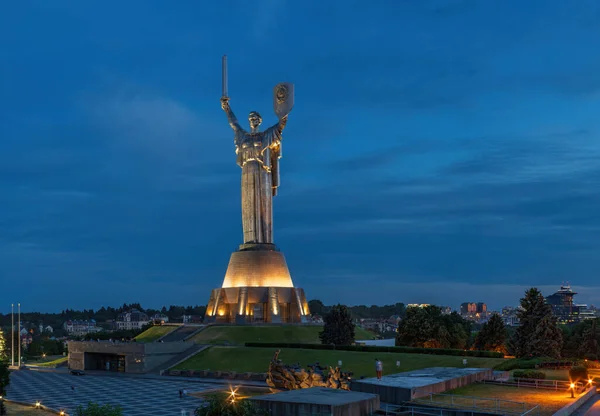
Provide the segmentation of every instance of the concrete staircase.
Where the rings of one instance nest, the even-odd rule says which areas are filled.
[[[184,325],[179,327],[173,331],[156,340],[156,342],[178,342],[183,341],[198,332],[204,328],[204,326],[188,325]]]
[[[210,347],[208,345],[204,345],[190,344],[190,348],[187,349],[181,353],[164,363],[150,370],[150,374],[151,373],[162,375],[163,372],[183,362],[202,351]]]

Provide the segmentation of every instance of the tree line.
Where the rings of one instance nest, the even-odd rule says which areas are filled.
[[[518,313],[520,324],[516,329],[506,327],[500,315],[494,313],[487,322],[479,326],[463,318],[458,313],[444,314],[438,306],[414,307],[405,309],[403,318],[399,323],[395,340],[395,346],[428,348],[465,349],[500,352],[520,358],[536,358],[540,357],[561,358],[585,358],[589,360],[597,360],[600,355],[600,319],[591,319],[569,326],[559,326],[550,306],[537,288],[531,288],[526,291],[520,302],[521,307]],[[324,312],[324,327],[320,337],[323,344],[350,345],[355,342],[355,315],[352,308],[339,304],[320,311]],[[380,307],[387,312],[395,306]]]
[[[181,306],[171,305],[168,307],[163,306],[161,309],[145,308],[139,303],[134,303],[128,304],[126,303],[121,306],[116,308],[112,307],[102,307],[98,310],[88,309],[79,310],[71,309],[66,309],[58,313],[24,312],[21,313],[21,322],[27,322],[33,325],[38,325],[43,322],[44,326],[50,325],[55,330],[60,328],[66,320],[94,320],[99,324],[117,319],[119,314],[133,309],[137,309],[151,316],[157,314],[162,314],[166,316],[171,320],[176,321],[181,319],[183,315],[193,315],[204,316],[207,307],[203,305],[189,306]],[[0,327],[10,328],[11,324],[11,313],[7,314],[0,314]],[[15,320],[18,318],[15,312]]]
[[[386,319],[392,316],[397,316],[401,318],[405,317],[406,309],[404,303],[397,303],[392,305],[385,305],[381,306],[375,305],[368,306],[364,305],[346,306],[354,319]],[[309,304],[310,313],[314,315],[325,316],[330,312],[334,306],[326,306],[321,300],[315,299],[308,302]]]
[[[596,360],[600,354],[600,332],[598,328],[598,319],[587,320],[570,326],[559,326],[550,306],[537,288],[531,288],[526,291],[524,297],[519,300],[521,308],[518,313],[520,324],[516,329],[506,327],[501,317],[496,313],[476,332],[470,323],[457,314],[443,315],[438,307],[432,306],[421,308],[408,308],[405,319],[400,322],[396,339],[396,346],[403,346],[445,348],[455,348],[502,352],[520,358],[548,357],[553,358],[567,357],[572,358],[585,358]]]

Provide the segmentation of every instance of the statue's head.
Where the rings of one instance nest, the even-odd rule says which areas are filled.
[[[257,112],[255,111],[251,111],[248,117],[251,129],[257,129],[260,125],[262,123],[262,119],[261,115]]]

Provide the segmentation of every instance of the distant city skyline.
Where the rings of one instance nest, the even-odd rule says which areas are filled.
[[[12,289],[0,291],[0,311],[19,301],[24,307],[45,312],[138,302],[145,306],[206,303],[206,296],[223,281],[229,255],[241,242],[239,172],[233,152],[233,136],[220,107],[222,54],[228,54],[231,107],[245,125],[249,110],[261,111],[265,126],[274,124],[271,90],[277,82],[294,82],[296,102],[284,135],[281,184],[275,203],[274,236],[287,260],[294,284],[305,289],[307,298],[351,304],[430,303],[457,307],[466,300],[483,301],[493,309],[516,304],[527,288],[534,286],[549,294],[564,281],[572,282],[579,303],[600,304],[598,283],[600,231],[600,140],[600,57],[596,52],[600,30],[595,3],[548,1],[464,2],[460,0],[356,3],[268,1],[260,4],[241,2],[104,2],[101,8],[86,2],[55,1],[24,6],[16,1],[3,5],[0,23],[2,73],[0,89],[0,279]]]
[[[489,302],[482,298],[468,298],[457,303],[440,301],[414,302],[400,299],[396,300],[376,303],[370,302],[346,302],[342,299],[338,301],[328,302],[322,298],[314,297],[310,297],[308,301],[316,299],[323,301],[324,304],[329,305],[340,303],[350,306],[365,305],[367,306],[376,305],[380,306],[394,304],[400,302],[406,305],[413,304],[422,305],[434,305],[442,307],[450,307],[453,311],[460,312],[460,307],[462,303],[467,302],[477,303],[481,302],[487,304],[487,312],[501,312],[503,307],[518,307],[520,299],[526,290],[531,288],[523,286],[522,294],[515,298],[513,303],[502,304],[495,302]],[[75,309],[77,310],[90,309],[98,310],[102,307],[109,307],[118,308],[124,304],[140,303],[143,308],[148,309],[159,309],[164,306],[168,308],[170,305],[179,306],[206,306],[206,302],[186,303],[169,302],[162,304],[149,304],[136,300],[124,300],[124,301],[111,304],[95,304],[93,301],[90,303],[98,306],[86,305],[76,307],[72,305],[50,310],[34,309],[27,309],[32,306],[22,303],[22,313],[36,312],[49,313],[58,313],[62,310],[67,309]],[[577,292],[574,299],[574,304],[584,304],[597,307],[600,305],[584,301],[591,296],[578,292],[581,290],[587,290],[588,288],[577,286],[571,286],[572,291]],[[556,286],[539,286],[537,287],[542,293],[546,297],[558,291],[560,284]],[[491,290],[505,290],[509,293],[517,289],[513,287],[507,288],[504,286],[498,287],[494,286]],[[8,308],[4,305],[0,305],[0,313],[6,314],[10,312],[10,302]],[[443,299],[443,294],[431,297],[438,299]],[[15,304],[15,315],[16,313],[16,303]],[[452,297],[461,296],[460,294]]]

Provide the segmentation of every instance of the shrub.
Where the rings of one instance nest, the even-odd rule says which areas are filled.
[[[588,369],[600,369],[600,362],[596,361],[593,361],[587,360],[583,362],[582,365]]]
[[[94,403],[88,403],[87,407],[79,406],[76,410],[75,415],[78,416],[123,416],[122,409],[118,406],[113,406],[109,404],[101,405]]]
[[[513,374],[513,378],[518,379],[544,379],[546,378],[546,374],[544,372],[533,370],[516,370]]]
[[[268,343],[248,342],[244,344],[247,347],[280,348],[314,349],[323,350],[357,351],[362,352],[402,353],[463,356],[494,358],[501,358],[504,356],[501,352],[485,351],[478,351],[455,349],[433,348],[411,347],[404,347],[400,346],[396,347],[380,346],[353,345],[347,346],[337,346],[329,344],[314,344],[292,343]]]
[[[598,360],[598,356],[595,354],[591,353],[587,353],[584,355],[584,359],[590,361],[596,361]]]
[[[572,361],[565,359],[558,361],[552,358],[520,358],[518,359],[513,359],[507,360],[495,366],[494,369],[500,371],[508,371],[520,369],[536,369],[542,367],[546,365],[551,365],[556,364],[562,367],[566,367],[571,365],[575,361]]]
[[[255,407],[253,403],[245,400],[231,402],[229,396],[217,395],[212,395],[207,397],[202,405],[195,410],[194,415],[197,416],[264,416],[268,415],[267,411]]]
[[[580,381],[584,381],[588,379],[588,375],[587,368],[586,368],[582,366],[574,366],[576,367],[572,367],[569,371],[569,377],[571,381],[575,382]]]

